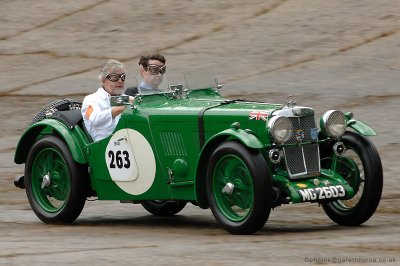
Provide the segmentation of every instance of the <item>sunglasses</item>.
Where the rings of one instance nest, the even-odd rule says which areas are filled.
[[[109,74],[105,77],[109,80],[113,82],[115,82],[119,81],[120,78],[123,81],[125,81],[126,77],[125,73],[122,74]]]
[[[165,74],[166,72],[166,67],[165,65],[161,66],[155,65],[149,65],[147,68],[147,70],[151,73],[149,74],[155,75],[160,74],[158,73]]]

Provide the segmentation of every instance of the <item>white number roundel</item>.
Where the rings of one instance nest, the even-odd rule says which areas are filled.
[[[150,145],[143,135],[137,131],[130,129],[123,129],[116,132],[111,138],[107,146],[105,153],[105,158],[111,179],[123,190],[128,193],[134,195],[140,195],[147,191],[151,186],[155,178],[155,173],[156,167],[154,155]]]

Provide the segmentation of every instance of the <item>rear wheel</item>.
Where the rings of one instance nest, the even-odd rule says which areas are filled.
[[[25,166],[25,181],[27,197],[33,210],[39,219],[46,223],[72,223],[80,214],[84,206],[86,198],[86,179],[85,170],[83,166],[76,163],[73,159],[65,143],[55,136],[45,136],[34,144],[29,153]]]
[[[144,208],[150,213],[156,216],[172,216],[180,212],[186,206],[187,202],[185,201],[177,201],[155,200],[150,200],[148,201],[144,201],[141,203]]]
[[[341,175],[345,177],[349,184],[353,187],[355,194],[351,199],[345,200],[339,200],[322,205],[324,210],[331,220],[341,225],[353,226],[361,224],[367,221],[374,213],[380,201],[383,184],[383,174],[381,160],[379,155],[373,143],[359,134],[351,132],[346,132],[343,137],[342,140],[346,148],[346,150],[342,157],[338,157],[337,170]],[[322,165],[329,168],[330,158],[323,158]]]
[[[268,171],[265,159],[259,151],[248,149],[242,145],[233,141],[227,141],[220,144],[211,155],[207,171],[207,194],[210,206],[214,216],[218,222],[229,232],[233,234],[250,234],[255,232],[262,228],[268,219],[271,207],[271,203],[272,179]]]

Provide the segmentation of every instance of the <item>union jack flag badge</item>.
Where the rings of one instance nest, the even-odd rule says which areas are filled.
[[[249,114],[249,119],[252,120],[260,120],[267,121],[268,115],[268,113],[264,111],[251,111]]]

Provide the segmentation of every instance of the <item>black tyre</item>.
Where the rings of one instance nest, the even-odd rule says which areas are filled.
[[[141,202],[142,206],[150,213],[156,216],[172,216],[180,212],[186,206],[187,202],[185,201],[177,201],[155,200],[148,200],[150,201],[145,201]]]
[[[65,143],[55,136],[45,136],[34,144],[29,153],[25,166],[25,181],[27,197],[33,210],[39,219],[46,223],[72,223],[80,214],[85,204],[87,188],[87,177],[85,168],[74,161]]]
[[[233,141],[227,141],[220,144],[211,155],[207,171],[207,194],[210,207],[216,220],[231,234],[251,234],[262,228],[266,222],[270,213],[272,201],[272,179],[269,173],[265,159],[259,151],[255,150],[250,150],[238,143]]]
[[[381,160],[377,150],[371,141],[356,133],[352,132],[346,132],[341,140],[347,148],[342,158],[339,158],[337,166],[338,172],[345,178],[355,191],[355,195],[351,199],[345,200],[339,200],[322,205],[325,212],[331,220],[341,225],[352,226],[359,225],[367,221],[373,215],[379,204],[381,196],[383,184],[383,174]],[[322,159],[322,167],[330,167],[330,157]]]

